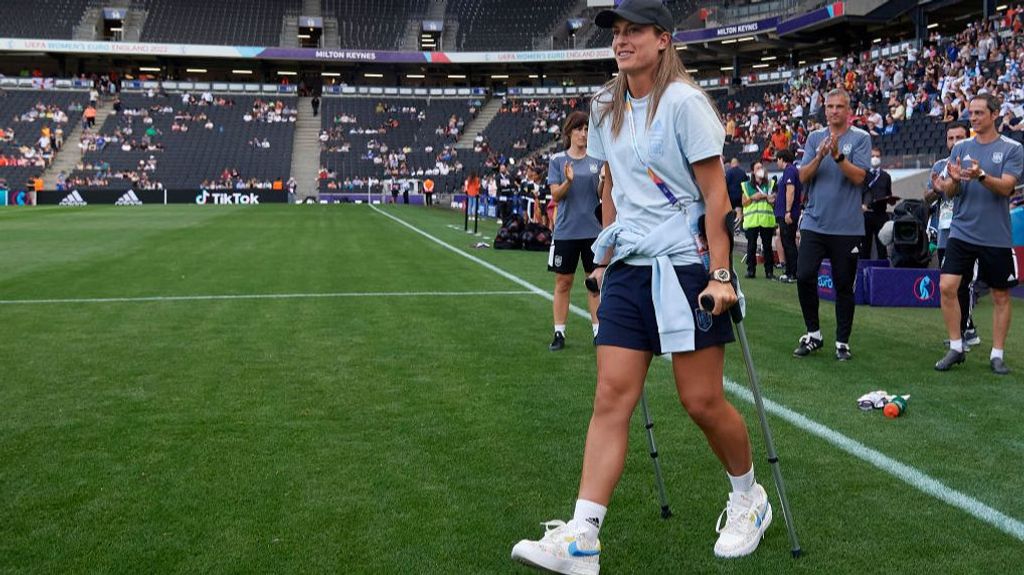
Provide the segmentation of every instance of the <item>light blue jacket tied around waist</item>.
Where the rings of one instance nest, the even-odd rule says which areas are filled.
[[[702,264],[694,239],[697,219],[703,214],[703,204],[691,204],[686,211],[680,211],[645,235],[617,221],[602,231],[592,246],[595,258],[604,258],[608,250],[612,250],[613,256],[608,265],[621,261],[627,264],[652,266],[651,292],[661,345],[662,353],[686,352],[695,350],[695,330],[694,313],[680,284],[673,265]],[[742,294],[738,293],[742,310],[743,301]]]

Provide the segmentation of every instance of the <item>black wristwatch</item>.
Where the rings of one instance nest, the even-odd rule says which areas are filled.
[[[732,275],[729,269],[724,268],[720,268],[711,272],[710,279],[723,283],[727,284],[731,283]]]
[[[846,155],[842,153],[837,156],[836,156],[834,160],[837,164],[841,163],[846,160]]]
[[[987,176],[987,175],[983,170],[978,177],[978,179],[977,177],[978,182],[984,182]]]

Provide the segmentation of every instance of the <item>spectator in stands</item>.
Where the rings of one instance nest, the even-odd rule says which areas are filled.
[[[314,117],[317,117],[319,115],[320,103],[320,99],[318,95],[315,95],[311,101],[311,105]]]
[[[871,152],[871,168],[866,177],[863,194],[862,207],[864,214],[865,236],[860,248],[860,258],[871,259],[873,245],[877,247],[877,259],[888,259],[887,247],[876,236],[889,217],[887,209],[889,200],[892,196],[892,182],[890,174],[882,168],[882,153],[880,148],[874,147]]]
[[[91,102],[88,107],[86,107],[83,113],[84,125],[86,129],[92,129],[95,125],[97,111],[94,105]]]
[[[958,298],[958,291],[964,275],[975,274],[990,286],[994,304],[993,319],[993,341],[989,365],[994,373],[1006,376],[1010,371],[1005,364],[1003,351],[1011,317],[1010,289],[1018,284],[1009,217],[1009,199],[1024,170],[1024,146],[999,135],[994,126],[1000,107],[1000,99],[990,94],[979,94],[970,99],[969,106],[975,137],[954,144],[946,168],[948,175],[932,179],[933,186],[948,197],[954,197],[954,213],[940,280],[943,315],[950,338],[949,351],[935,366],[935,370],[944,371],[964,361],[961,308]]]
[[[870,164],[871,137],[865,132],[849,125],[850,97],[844,90],[834,89],[826,97],[826,113],[828,127],[809,134],[799,172],[808,200],[800,225],[801,237],[798,266],[798,293],[807,333],[801,337],[793,356],[804,357],[824,346],[819,324],[818,270],[824,257],[830,258],[836,295],[836,360],[846,361],[852,358],[849,344],[855,308],[854,289],[859,248],[864,236],[864,221],[861,206],[862,187]]]
[[[553,305],[554,335],[549,349],[555,352],[564,348],[570,296],[578,264],[582,262],[586,274],[592,273],[595,268],[592,245],[602,227],[594,215],[599,202],[598,189],[601,162],[587,155],[588,128],[589,116],[584,112],[577,111],[568,116],[563,130],[565,151],[553,155],[549,164],[547,181],[554,201],[558,203],[548,270],[556,274]],[[598,330],[597,307],[600,301],[595,293],[588,292],[588,302],[595,338]]]
[[[772,242],[775,226],[775,221],[772,205],[775,200],[775,182],[769,179],[762,163],[757,161],[752,165],[751,178],[742,183],[743,197],[742,196],[743,214],[742,226],[747,240],[746,267],[746,277],[752,279],[756,277],[757,257],[757,241],[760,237],[764,261],[765,277],[770,280],[774,279],[774,262]]]
[[[535,565],[559,563],[562,572],[598,573],[599,535],[609,501],[624,466],[630,419],[640,396],[649,364],[655,353],[671,352],[677,388],[684,407],[702,429],[733,483],[715,552],[720,557],[737,557],[754,552],[768,523],[753,520],[768,513],[767,493],[754,480],[750,444],[743,419],[723,396],[724,343],[732,339],[732,329],[725,312],[737,299],[730,282],[727,233],[720,225],[730,210],[721,158],[724,141],[723,126],[709,99],[687,74],[672,43],[673,18],[660,0],[624,0],[616,10],[601,11],[595,21],[600,27],[613,26],[612,48],[620,73],[594,99],[590,154],[610,165],[615,216],[597,244],[601,260],[611,264],[602,285],[601,326],[597,339],[598,383],[584,456],[582,479],[573,519],[550,530],[541,541],[520,541],[513,550],[513,558]],[[709,255],[715,279],[710,280],[688,220],[702,197],[707,206]],[[713,314],[697,310],[701,294],[715,300]]]
[[[798,250],[796,240],[796,232],[801,212],[802,198],[802,185],[799,178],[799,171],[794,164],[795,157],[791,151],[787,149],[776,152],[778,167],[782,170],[782,174],[777,183],[774,214],[779,227],[781,244],[785,262],[785,273],[778,279],[784,283],[796,283],[797,273]]]

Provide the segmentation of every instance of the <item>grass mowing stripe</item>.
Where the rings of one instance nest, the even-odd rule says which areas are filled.
[[[22,300],[0,300],[0,305],[62,304],[79,303],[121,303],[199,301],[304,299],[357,297],[442,297],[532,295],[533,292],[524,290],[512,291],[412,292],[340,292],[316,293],[249,294],[200,295],[186,296],[163,296],[108,298],[78,298]]]
[[[368,206],[378,213],[421,235],[443,247],[486,268],[507,279],[548,300],[553,302],[553,295],[546,291],[484,260],[465,252],[395,216],[387,213],[374,206]],[[590,319],[589,311],[585,310],[574,304],[570,304],[570,309],[577,315]]]
[[[934,497],[1024,542],[1024,523],[1001,512],[968,495],[953,489],[912,466],[907,465],[838,432],[770,399],[763,398],[765,407],[768,412],[821,439],[849,454],[876,467],[926,494]],[[540,288],[492,264],[465,252],[399,218],[370,205],[376,212],[425,237],[435,243],[492,271],[546,299],[553,300],[553,296]],[[748,402],[753,403],[752,393],[744,386],[726,378],[724,383],[726,390]],[[571,304],[571,309],[576,315],[589,319],[589,312]]]

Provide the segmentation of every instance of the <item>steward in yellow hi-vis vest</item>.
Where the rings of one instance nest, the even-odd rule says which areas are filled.
[[[742,226],[745,231],[747,242],[747,255],[746,259],[747,271],[746,277],[752,278],[756,277],[757,257],[757,239],[761,239],[765,271],[765,276],[769,279],[774,279],[774,258],[772,240],[776,223],[774,215],[773,205],[775,193],[775,183],[767,178],[764,168],[761,163],[755,163],[751,180],[742,183],[742,195],[743,215]]]

